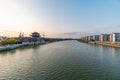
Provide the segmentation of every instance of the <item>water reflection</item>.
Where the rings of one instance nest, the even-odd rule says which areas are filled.
[[[102,56],[106,55],[107,56],[112,56],[110,57],[115,58],[116,54],[115,56],[117,50],[119,49],[111,47],[103,46],[99,45],[99,50],[100,56]]]
[[[115,58],[116,54],[115,56],[116,50],[116,49],[112,47],[110,48],[109,49],[109,53],[112,58],[115,59]]]
[[[99,50],[100,56],[103,56],[103,46],[99,45]]]
[[[113,48],[109,47],[106,47],[98,45],[91,45],[83,43],[80,43],[76,41],[62,41],[64,42],[60,42],[43,45],[38,46],[34,47],[24,47],[14,50],[3,52],[1,52],[0,57],[0,79],[9,80],[17,80],[15,79],[24,80],[120,80],[120,75],[119,77],[120,71],[120,49]]]
[[[15,51],[17,50],[11,50],[7,51],[4,51],[0,52],[0,56],[4,56],[8,54],[12,55],[17,52]]]
[[[11,50],[2,51],[0,52],[0,56],[4,56],[10,54],[8,55],[12,55],[16,53],[17,52],[21,52],[21,53],[30,49],[34,50],[33,51],[33,52],[37,50],[38,49],[40,49],[40,45],[38,46],[25,46],[17,49]]]

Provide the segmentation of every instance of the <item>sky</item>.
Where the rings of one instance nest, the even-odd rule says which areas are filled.
[[[46,35],[46,37],[66,37],[78,38],[84,35],[88,35],[105,33],[120,32],[119,29],[120,31],[120,0],[0,0],[0,35],[4,35],[3,34],[8,36],[10,35],[14,36],[16,33],[18,36],[19,32],[23,32],[27,35],[28,35],[32,32],[36,31]],[[13,34],[8,34],[11,33]]]

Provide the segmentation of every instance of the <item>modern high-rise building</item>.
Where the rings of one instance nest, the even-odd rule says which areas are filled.
[[[110,35],[110,42],[120,42],[120,33],[113,33],[111,34]]]
[[[101,42],[102,41],[110,41],[110,34],[101,34],[99,38]]]
[[[91,38],[95,41],[99,41],[99,35],[93,35],[93,38]]]

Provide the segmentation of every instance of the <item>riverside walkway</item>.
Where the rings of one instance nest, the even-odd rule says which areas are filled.
[[[106,42],[94,41],[90,41],[87,43],[100,45],[112,47],[120,48],[120,42],[113,42],[115,43],[110,42]]]

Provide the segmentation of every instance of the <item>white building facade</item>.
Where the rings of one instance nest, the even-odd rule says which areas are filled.
[[[113,33],[111,34],[110,35],[110,42],[120,42],[120,33]]]
[[[99,36],[99,40],[102,42],[105,41],[110,41],[110,34],[102,34]]]

